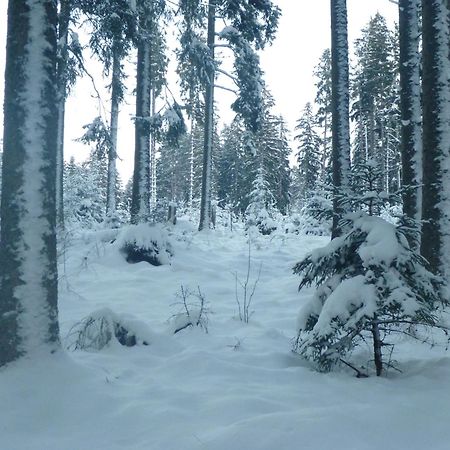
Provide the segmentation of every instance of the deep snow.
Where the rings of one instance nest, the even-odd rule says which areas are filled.
[[[235,272],[242,281],[247,273],[248,241],[243,233],[224,230],[197,233],[192,225],[183,221],[172,229],[171,241],[174,254],[170,265],[154,267],[146,263],[128,264],[106,232],[67,237],[60,261],[60,318],[63,343],[74,323],[104,307],[134,323],[151,345],[126,348],[116,342],[97,352],[75,351],[31,361],[24,360],[0,372],[0,448],[6,450],[114,450],[118,449],[167,450],[370,450],[375,449],[446,450],[450,448],[450,359],[445,350],[407,342],[400,345],[395,357],[403,373],[391,372],[383,378],[356,379],[351,370],[328,374],[316,373],[291,350],[291,340],[296,334],[296,318],[302,302],[312,294],[311,290],[297,293],[299,278],[292,274],[292,266],[310,250],[327,242],[329,238],[301,235],[256,236],[251,241],[252,268],[250,280],[254,281],[262,261],[261,274],[250,309],[254,311],[249,324],[239,321],[235,293]],[[171,317],[183,310],[175,296],[181,285],[196,291],[198,285],[208,301],[208,333],[199,327],[186,329],[174,335]]]

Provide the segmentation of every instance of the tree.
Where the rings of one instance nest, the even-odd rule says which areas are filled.
[[[52,353],[59,348],[59,330],[57,312],[57,303],[56,212],[55,182],[57,137],[56,133],[57,111],[55,101],[57,42],[57,2],[52,0],[10,0],[8,6],[8,25],[5,82],[4,125],[4,152],[1,205],[0,294],[0,328],[2,332],[0,351],[0,367],[25,355]]]
[[[298,133],[294,138],[298,143],[297,163],[298,167],[296,175],[297,180],[298,198],[304,201],[313,193],[317,186],[317,182],[319,178],[322,167],[322,159],[320,151],[323,145],[321,139],[315,130],[315,118],[313,113],[311,104],[307,103],[303,111],[301,118],[299,119],[295,128]]]
[[[262,48],[273,39],[280,13],[279,8],[275,7],[270,0],[262,2],[245,1],[239,3],[233,0],[209,0],[207,10],[207,29],[206,44],[202,34],[195,39],[187,39],[183,42],[190,47],[184,53],[195,66],[205,93],[204,138],[204,151],[199,230],[209,228],[211,215],[211,172],[212,162],[214,91],[216,76],[219,72],[234,82],[238,90],[238,95],[232,106],[233,110],[240,115],[248,127],[254,131],[259,127],[262,110],[262,90],[261,71],[259,65],[259,58],[254,49]],[[217,46],[232,50],[234,58],[234,74],[229,74],[219,68],[215,50]],[[220,32],[216,33],[216,21],[219,17],[227,25]],[[203,23],[202,13],[205,9],[197,8],[197,22]],[[199,2],[195,0],[182,2],[182,8]],[[216,44],[216,34],[224,44]]]
[[[422,230],[421,253],[429,262],[433,272],[448,275],[449,232],[450,228],[448,212],[450,208],[450,188],[448,178],[448,169],[450,157],[448,131],[450,127],[449,82],[448,78],[449,68],[449,43],[448,10],[446,0],[423,0],[422,5],[423,35],[423,70],[422,81],[423,115],[423,169]]]
[[[409,247],[407,239],[409,228],[402,225],[397,227],[378,217],[359,212],[348,216],[348,232],[334,239],[325,247],[314,251],[295,266],[294,272],[303,276],[299,288],[315,284],[317,289],[312,299],[303,306],[298,317],[299,334],[294,349],[315,364],[320,371],[328,371],[342,362],[353,367],[344,359],[358,344],[372,342],[373,358],[377,376],[381,375],[387,362],[383,357],[382,347],[389,345],[385,339],[393,332],[415,337],[414,327],[418,325],[425,327],[439,327],[439,308],[445,303],[439,294],[443,282],[428,270],[427,262]]]
[[[380,180],[380,188],[388,191],[398,187],[399,182],[398,178],[400,157],[399,150],[399,132],[397,124],[400,122],[398,100],[398,39],[397,34],[389,29],[385,19],[381,14],[377,13],[362,31],[362,35],[355,43],[355,51],[357,59],[356,69],[353,84],[353,98],[352,117],[356,119],[357,137],[357,145],[354,150],[354,160],[361,162],[369,159],[376,160],[384,175]]]
[[[322,157],[321,165],[322,165],[320,174],[322,181],[324,181],[331,158],[331,135],[330,131],[331,123],[331,98],[332,94],[331,65],[331,54],[330,49],[326,49],[323,53],[314,71],[314,74],[316,78],[316,90],[315,105],[319,108],[316,115],[317,119],[317,124],[323,129],[321,138],[323,149],[321,153]]]
[[[150,156],[149,151],[151,140],[151,134],[156,122],[153,116],[154,108],[152,102],[156,96],[152,94],[152,89],[156,87],[157,77],[154,68],[155,62],[163,51],[164,45],[159,22],[165,8],[165,2],[161,0],[138,0],[136,4],[138,21],[137,42],[137,64],[136,97],[135,138],[135,147],[131,215],[132,224],[147,220],[150,215],[150,195],[151,191],[150,168]],[[159,74],[159,80],[163,76]]]
[[[402,186],[403,206],[403,212],[405,216],[415,222],[415,227],[420,228],[419,223],[421,216],[421,187],[422,173],[421,169],[422,151],[421,111],[420,76],[420,64],[419,41],[420,37],[419,26],[419,16],[420,0],[399,0],[399,9],[400,77],[401,137],[402,172],[403,176]]]
[[[333,183],[335,191],[343,190],[344,192],[348,190],[348,175],[350,167],[350,146],[349,123],[349,74],[346,0],[331,0],[331,35],[332,39],[331,48],[332,72],[332,149]],[[345,210],[338,196],[334,194],[333,201],[333,217],[332,238],[338,236],[341,232],[339,224]]]
[[[117,206],[116,201],[117,195],[116,191],[117,175],[116,163],[117,157],[117,142],[119,111],[120,105],[123,100],[125,88],[123,81],[125,76],[122,62],[129,53],[135,34],[135,14],[128,0],[109,0],[100,2],[95,0],[79,0],[82,10],[87,16],[92,29],[89,43],[92,51],[103,65],[103,75],[111,77],[110,89],[111,93],[111,106],[109,132],[110,145],[108,147],[108,183],[106,205],[106,215],[109,220],[115,220]]]

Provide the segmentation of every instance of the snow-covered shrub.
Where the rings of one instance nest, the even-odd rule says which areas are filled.
[[[200,287],[197,288],[197,292],[192,292],[181,284],[180,291],[176,293],[176,298],[179,300],[175,303],[181,307],[181,311],[173,315],[170,320],[173,333],[175,334],[189,327],[194,327],[194,326],[202,328],[207,334],[208,330],[208,315],[209,311],[208,304],[204,295],[200,289]],[[192,303],[191,298],[197,299]]]
[[[156,224],[140,223],[142,224],[128,226],[122,229],[117,238],[116,243],[121,252],[125,255],[127,262],[134,263],[145,261],[155,266],[170,264],[170,259],[173,254],[172,248],[166,231],[161,224]]]
[[[412,334],[412,326],[438,326],[438,308],[446,303],[441,296],[442,281],[427,270],[427,263],[422,257],[411,250],[406,237],[408,232],[401,224],[397,227],[378,217],[373,217],[361,212],[350,215],[345,227],[351,231],[333,240],[326,246],[314,251],[294,267],[294,272],[302,276],[299,288],[315,284],[317,289],[313,297],[301,308],[298,319],[298,334],[294,350],[316,364],[319,370],[328,371],[361,342],[372,342],[377,375],[381,374],[383,366],[382,350],[386,336],[393,332]]]
[[[145,326],[137,321],[119,316],[109,309],[105,308],[97,311],[86,317],[72,327],[66,339],[66,347],[70,350],[83,350],[98,351],[110,344],[114,337],[121,345],[129,347],[136,345],[148,345],[150,340],[148,331]]]

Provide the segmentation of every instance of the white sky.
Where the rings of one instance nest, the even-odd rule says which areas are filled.
[[[283,15],[280,22],[278,36],[273,45],[261,53],[261,61],[265,76],[266,83],[275,98],[277,113],[283,114],[291,131],[306,102],[313,101],[315,94],[312,72],[324,49],[330,46],[330,0],[274,0],[282,9]],[[91,121],[97,114],[97,101],[91,97],[93,92],[89,80],[83,79],[77,85],[67,104],[66,133],[66,159],[74,154],[78,161],[87,157],[88,149],[72,141],[82,134],[81,126]],[[360,30],[377,11],[387,17],[391,25],[397,18],[397,7],[388,0],[347,0],[349,19],[349,39],[352,43],[359,34]],[[127,95],[127,104],[122,108],[119,120],[119,169],[124,180],[131,176],[134,147],[134,134],[131,119],[134,107],[132,96]],[[0,0],[0,73],[4,75],[5,56],[7,0]],[[233,116],[228,107],[233,100],[232,94],[217,94],[221,116],[225,122],[229,122]],[[134,76],[131,72],[127,85],[133,90]],[[3,104],[3,82],[0,82],[0,104]],[[105,83],[98,79],[97,84],[100,89]],[[0,112],[0,120],[3,124],[3,108]],[[106,92],[103,100],[107,106],[107,98]]]

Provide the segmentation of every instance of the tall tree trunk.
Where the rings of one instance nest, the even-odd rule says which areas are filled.
[[[135,151],[133,181],[131,213],[131,219],[132,223],[138,223],[148,220],[150,213],[149,207],[150,205],[150,134],[151,129],[149,120],[151,115],[151,89],[152,85],[151,74],[151,43],[149,35],[148,24],[147,18],[142,18],[143,24],[141,24],[141,34],[138,46],[137,61],[136,111],[135,126]]]
[[[56,81],[57,91],[56,97],[58,114],[57,119],[57,151],[56,174],[56,192],[57,224],[59,229],[64,229],[64,214],[63,191],[64,157],[64,138],[65,116],[65,106],[67,95],[67,82],[68,44],[68,37],[70,18],[72,5],[71,4],[72,0],[60,0],[60,10],[58,18],[58,40],[57,63],[57,77]]]
[[[423,93],[423,186],[422,209],[423,221],[422,232],[421,253],[429,262],[433,272],[445,275],[448,269],[446,262],[450,251],[448,237],[450,230],[448,215],[450,209],[449,198],[450,182],[448,174],[450,137],[449,133],[450,127],[449,82],[448,78],[449,68],[449,60],[448,55],[449,47],[448,10],[445,0],[422,0],[423,26],[423,79],[422,83]]]
[[[419,30],[419,14],[420,0],[399,0],[400,78],[401,140],[401,147],[403,182],[403,214],[414,222],[420,232],[419,222],[421,218],[422,172],[422,151],[420,77]],[[419,242],[411,244],[418,246]]]
[[[59,333],[57,313],[56,202],[55,186],[57,142],[56,74],[57,26],[57,2],[53,0],[9,0],[5,84],[4,119],[4,150],[1,207],[0,290],[0,328],[1,332],[0,367],[25,355],[40,355],[53,352],[59,347]]]
[[[209,64],[207,69],[208,83],[206,88],[205,103],[205,117],[203,163],[201,197],[199,231],[210,228],[211,216],[211,189],[213,133],[214,122],[213,118],[214,114],[214,93],[215,71],[213,64]],[[211,59],[214,60],[215,26],[215,22],[216,0],[209,0],[208,13],[208,23],[207,44],[209,48]]]
[[[333,215],[332,238],[339,236],[341,232],[339,222],[345,212],[345,208],[342,202],[336,194],[345,194],[348,189],[348,176],[350,168],[350,147],[349,124],[349,74],[346,0],[331,0],[331,28],[332,42],[331,46],[332,68],[332,147],[333,181],[335,193],[333,199]]]
[[[150,205],[150,210],[152,211],[155,209],[157,200],[157,170],[156,166],[157,162],[156,155],[156,139],[154,134],[151,135],[150,152],[150,176],[151,182]],[[156,105],[155,93],[155,89],[152,89],[151,94],[151,114],[153,118],[156,112],[155,104]]]
[[[190,146],[189,165],[190,169],[189,174],[189,198],[188,202],[189,212],[192,216],[193,201],[194,191],[194,143],[195,123],[195,119],[192,113],[191,119],[190,134],[190,140],[189,144]]]
[[[117,44],[114,38],[112,46],[112,70],[111,93],[111,105],[110,128],[110,142],[108,156],[107,189],[107,198],[106,213],[107,217],[111,217],[115,215],[116,211],[116,200],[117,170],[116,166],[117,156],[117,145],[118,125],[121,84],[121,63]]]

